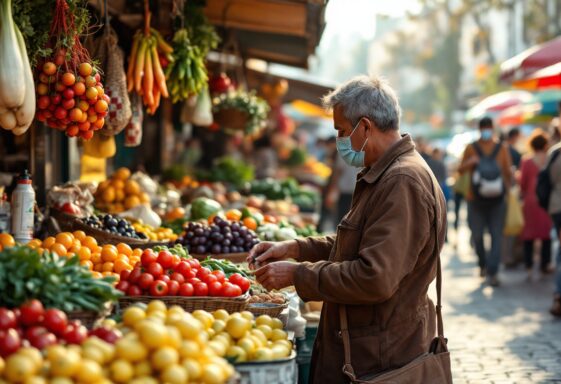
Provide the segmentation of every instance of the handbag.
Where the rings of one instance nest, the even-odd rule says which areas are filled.
[[[508,197],[507,204],[507,211],[505,221],[505,225],[503,230],[503,234],[507,236],[517,236],[522,230],[524,226],[524,218],[521,204],[519,200],[519,196],[517,190],[511,190]]]
[[[439,210],[438,203],[436,203],[434,209],[435,222],[434,226],[435,236],[435,246],[434,253],[437,258],[437,275],[436,280],[437,300],[436,311],[438,336],[432,340],[429,350],[404,366],[397,369],[362,378],[357,378],[353,369],[351,359],[350,341],[346,305],[340,305],[339,310],[342,338],[344,350],[344,360],[343,373],[350,379],[353,384],[435,384],[452,384],[450,354],[447,348],[447,340],[444,336],[441,300],[442,277],[440,256],[438,249],[439,239],[437,222],[438,224]],[[435,199],[437,195],[434,181],[432,182]]]

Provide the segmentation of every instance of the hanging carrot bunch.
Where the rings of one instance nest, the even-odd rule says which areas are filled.
[[[158,31],[150,27],[151,13],[148,8],[148,2],[145,0],[145,25],[144,30],[138,30],[134,36],[127,74],[128,92],[134,91],[142,97],[143,103],[149,114],[153,115],[159,106],[161,97],[169,97],[165,76],[162,67],[160,56],[161,56],[171,61],[171,55],[173,49],[163,38]]]
[[[48,56],[39,61],[36,69],[37,95],[37,119],[46,123],[49,127],[63,131],[70,137],[78,136],[85,140],[92,139],[95,130],[101,129],[104,125],[110,99],[104,92],[100,74],[91,59],[88,52],[82,45],[79,39],[80,30],[85,27],[84,23],[77,24],[75,15],[87,10],[77,9],[70,9],[68,2],[75,8],[77,2],[62,0],[57,0],[49,35],[50,39],[47,49]]]

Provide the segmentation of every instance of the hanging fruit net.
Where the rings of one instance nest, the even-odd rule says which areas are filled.
[[[91,139],[95,131],[101,129],[104,125],[110,99],[105,93],[101,80],[101,74],[92,61],[88,52],[82,45],[79,37],[81,32],[87,25],[87,17],[82,17],[77,23],[77,17],[88,11],[79,7],[78,0],[57,0],[49,35],[49,42],[46,48],[47,55],[39,62],[36,70],[37,96],[37,119],[45,123],[50,127],[64,132],[70,137],[80,137],[85,140]]]

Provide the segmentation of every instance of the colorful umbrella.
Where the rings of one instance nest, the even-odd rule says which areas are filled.
[[[498,93],[487,97],[471,108],[466,112],[466,121],[476,121],[486,116],[493,117],[497,116],[502,111],[511,107],[529,102],[534,98],[530,92],[518,90],[511,90]]]
[[[553,88],[561,88],[561,62],[542,69],[534,73],[527,78],[522,80],[516,81],[513,83],[513,87],[528,90],[537,90]]]
[[[555,64],[561,61],[561,36],[540,45],[535,46],[515,56],[501,64],[501,71],[500,78],[504,81],[510,81],[522,79],[541,69]]]
[[[514,126],[529,123],[547,122],[553,117],[559,115],[558,108],[559,103],[561,100],[561,90],[534,93],[532,100],[526,103],[510,107],[499,114],[496,120],[499,126]]]

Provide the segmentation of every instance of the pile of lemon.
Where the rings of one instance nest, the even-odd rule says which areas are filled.
[[[283,329],[283,323],[278,319],[265,315],[255,318],[251,312],[246,311],[239,313],[228,314],[225,310],[217,310],[211,315],[204,315],[208,320],[201,319],[206,326],[210,339],[209,345],[215,352],[233,362],[238,363],[253,361],[270,361],[287,358],[291,355],[294,346],[288,339],[288,335]]]
[[[132,225],[136,232],[140,232],[145,234],[151,241],[173,241],[177,240],[178,236],[171,230],[173,229],[163,227],[155,228],[147,224],[138,222],[134,222]]]
[[[123,167],[118,169],[109,179],[104,181],[99,184],[95,194],[95,204],[98,209],[113,214],[119,213],[132,208],[140,204],[145,204],[150,203],[150,197],[140,186],[136,181],[130,178],[131,174],[129,169]]]

